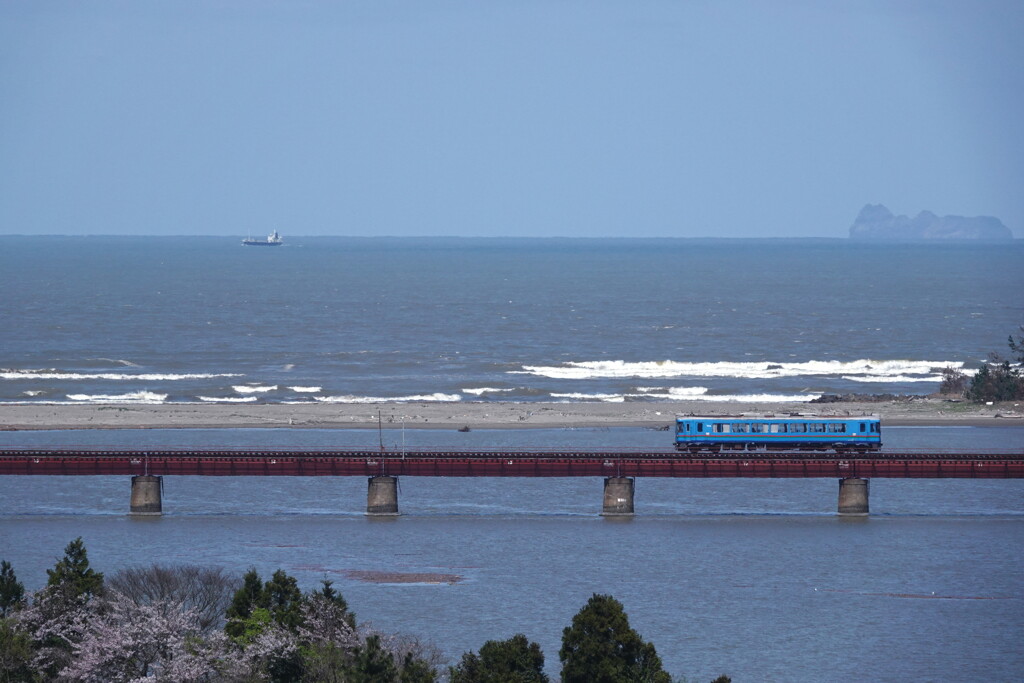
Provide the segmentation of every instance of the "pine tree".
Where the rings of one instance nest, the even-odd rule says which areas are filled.
[[[18,609],[24,604],[24,597],[25,593],[23,584],[18,581],[11,564],[7,560],[0,562],[0,617],[5,617],[9,614]]]
[[[529,641],[524,634],[517,634],[510,639],[503,641],[487,641],[481,648],[479,654],[471,653],[464,654],[459,665],[450,669],[450,683],[548,683],[548,678],[544,672],[544,656],[539,645]]]
[[[270,611],[274,622],[293,631],[302,623],[302,607],[304,599],[295,579],[282,570],[277,570],[268,582],[264,585],[262,594],[265,605]]]
[[[622,604],[609,595],[595,594],[573,618],[571,626],[564,629],[561,649],[559,655],[563,666],[561,675],[562,683],[670,683],[671,677],[663,670],[661,661],[653,645],[645,642],[630,625]]]
[[[359,649],[346,680],[352,683],[390,683],[396,680],[398,673],[393,656],[383,648],[378,635],[370,635]]]
[[[48,578],[47,587],[58,589],[70,597],[80,597],[87,600],[103,593],[103,574],[95,571],[90,568],[86,550],[82,538],[78,537],[65,548],[65,555],[55,566],[53,570],[47,570]]]
[[[327,579],[323,579],[321,589],[311,594],[311,598],[318,598],[337,608],[346,615],[345,619],[349,625],[355,628],[356,624],[355,615],[349,609],[347,602],[342,595],[333,588],[333,582]]]

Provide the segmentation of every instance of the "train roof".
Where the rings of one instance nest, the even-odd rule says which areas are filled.
[[[764,419],[782,419],[787,420],[798,419],[821,420],[852,419],[881,420],[880,415],[876,414],[823,414],[786,412],[788,413],[750,413],[728,414],[676,414],[676,419],[697,419],[704,420],[727,419],[747,420]]]

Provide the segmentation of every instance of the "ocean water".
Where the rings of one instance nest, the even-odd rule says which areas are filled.
[[[379,400],[640,400],[757,398],[764,401],[809,399],[822,393],[931,393],[944,366],[975,368],[992,352],[1006,352],[1006,337],[1024,321],[1024,245],[866,245],[837,240],[577,240],[300,238],[287,236],[284,247],[244,248],[235,238],[6,237],[0,255],[0,328],[0,402],[358,402]]]
[[[0,256],[0,401],[25,403],[366,401],[378,398],[453,401],[644,401],[702,397],[809,398],[824,392],[932,392],[942,366],[975,367],[1023,322],[1024,245],[871,246],[832,241],[335,239],[289,237],[282,248],[253,250],[227,238],[6,237]],[[601,479],[487,479],[401,478],[399,519],[366,519],[363,478],[166,478],[162,519],[129,518],[127,477],[0,477],[0,551],[30,588],[38,588],[68,541],[81,535],[101,572],[150,563],[193,562],[268,573],[282,567],[310,589],[323,577],[334,579],[361,619],[437,643],[452,660],[489,640],[522,632],[540,643],[555,674],[561,630],[594,591],[622,599],[635,627],[656,645],[669,670],[699,682],[727,672],[738,681],[907,680],[1019,680],[1024,667],[1019,638],[1024,631],[1024,481],[873,479],[869,519],[838,519],[836,480],[638,480],[634,519],[601,519]],[[376,447],[376,430],[140,430],[136,431],[0,432],[0,447],[79,445],[138,446]],[[443,431],[388,429],[383,433],[387,448],[664,447],[671,434],[643,429]],[[887,449],[1022,450],[1024,428],[884,428]],[[366,583],[362,571],[452,573],[462,578],[452,585]]]

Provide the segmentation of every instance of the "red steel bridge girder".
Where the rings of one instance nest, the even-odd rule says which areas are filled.
[[[672,452],[656,453],[609,453],[443,452],[400,455],[370,451],[305,452],[295,451],[54,451],[6,449],[0,455],[0,475],[140,475],[259,476],[356,476],[529,477],[678,477],[703,478],[951,478],[993,479],[1024,478],[1024,454],[923,454],[832,456],[791,454],[700,457]]]

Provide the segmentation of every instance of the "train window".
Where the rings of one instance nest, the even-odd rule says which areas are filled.
[[[772,424],[768,425],[765,426],[769,428],[770,433],[779,433],[780,431],[780,427],[785,426],[774,423]]]
[[[827,432],[832,433],[845,433],[846,429],[844,423],[827,423]]]
[[[703,423],[699,422],[697,424],[696,431],[701,432],[703,431]]]
[[[822,433],[825,431],[825,427],[824,423],[809,423],[809,431],[816,433]]]
[[[789,432],[794,433],[804,433],[807,431],[806,424],[802,423],[793,423],[789,425]]]
[[[744,423],[734,423],[733,426],[733,431],[737,433],[749,433],[751,425]]]
[[[750,431],[753,433],[763,433],[765,430],[765,425],[761,423],[752,423],[750,426]]]
[[[865,431],[866,433],[866,423],[860,423],[860,432],[864,433]]]

